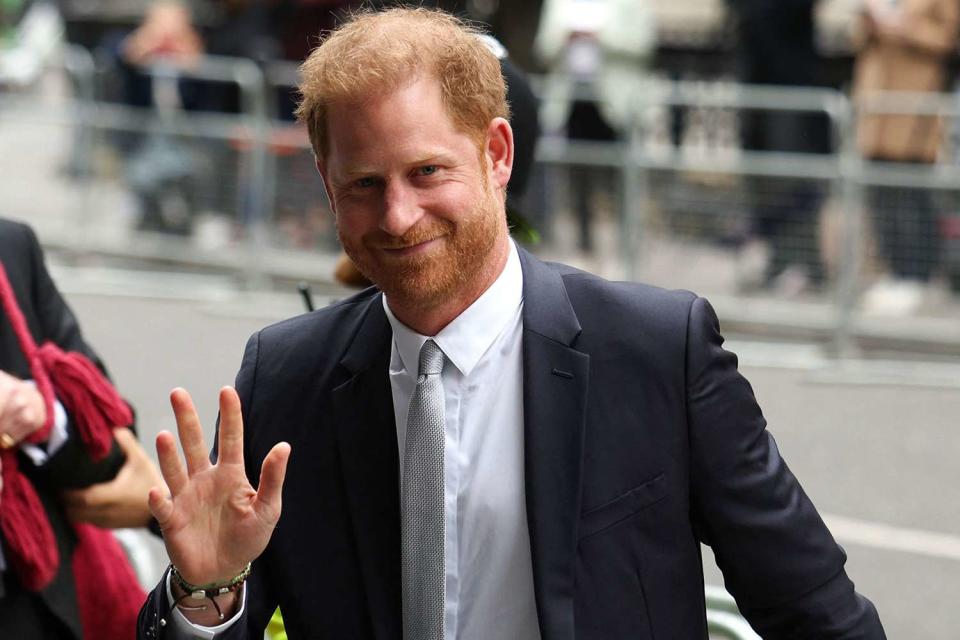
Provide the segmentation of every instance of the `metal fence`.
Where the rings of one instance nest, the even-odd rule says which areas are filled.
[[[561,131],[546,132],[538,143],[534,176],[519,208],[541,229],[545,239],[536,251],[584,265],[607,275],[696,290],[719,302],[722,316],[760,316],[830,338],[838,355],[851,353],[870,336],[896,329],[904,340],[927,338],[932,330],[959,344],[953,288],[959,287],[957,208],[960,168],[953,162],[958,104],[953,95],[878,95],[857,104],[833,90],[745,86],[726,81],[694,82],[651,79],[634,98],[634,127],[612,143],[568,140]],[[5,214],[30,218],[47,239],[78,249],[194,263],[238,270],[248,281],[280,276],[317,278],[317,255],[332,256],[336,249],[335,231],[304,131],[279,117],[276,105],[295,89],[296,66],[279,63],[260,65],[244,59],[208,58],[188,67],[158,66],[148,69],[156,108],[140,110],[105,100],[103,72],[83,50],[67,49],[55,65],[60,68],[27,90],[0,92],[0,149],[4,170]],[[943,124],[941,161],[935,165],[868,163],[861,158],[855,138],[857,120],[868,112],[930,114]],[[909,322],[900,323],[864,306],[874,282],[882,281],[898,251],[930,278],[926,304],[910,308]],[[769,137],[805,123],[824,132],[825,147],[810,151],[750,151],[750,130],[758,119]],[[234,86],[238,113],[191,112],[181,104],[184,79]],[[589,90],[581,89],[578,99],[593,100]],[[683,127],[670,122],[683,113]],[[583,242],[586,231],[597,241]]]
[[[752,304],[769,318],[795,314],[787,325],[830,335],[835,355],[855,354],[859,345],[882,337],[907,343],[927,332],[940,343],[957,340],[958,251],[957,204],[960,170],[956,162],[957,98],[948,94],[875,94],[855,102],[843,93],[826,89],[748,86],[729,82],[675,82],[652,80],[634,100],[636,125],[616,143],[589,143],[552,135],[541,141],[538,156],[547,177],[542,193],[553,199],[580,188],[570,174],[585,167],[606,169],[617,188],[607,203],[591,200],[593,208],[612,217],[620,270],[624,277],[691,289],[730,301],[728,311],[761,300],[783,303],[778,311]],[[927,115],[941,128],[940,160],[937,164],[869,162],[862,158],[857,142],[858,120],[872,113]],[[751,124],[756,125],[756,114],[762,115],[770,147],[806,146],[810,150],[770,151],[752,150]],[[583,218],[586,199],[572,192],[558,205],[548,202],[543,211],[571,210],[574,218]],[[822,127],[823,143],[809,144],[781,135],[786,128],[800,126],[800,133]],[[686,112],[685,133],[679,141],[669,139],[669,118],[679,108]]]

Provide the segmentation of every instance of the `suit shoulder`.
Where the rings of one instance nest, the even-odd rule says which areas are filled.
[[[689,314],[691,305],[700,296],[687,290],[673,290],[638,282],[613,281],[564,265],[559,265],[564,268],[558,271],[562,278],[567,292],[579,315],[584,309],[594,309],[601,313],[639,313],[656,317],[666,317],[675,320],[678,314],[685,317]]]
[[[627,370],[651,372],[667,380],[681,371],[690,342],[691,323],[699,296],[686,290],[670,290],[643,283],[610,281],[588,273],[571,271],[562,277],[570,303],[582,328],[575,345],[578,349],[600,357],[600,361],[627,363]]]
[[[25,223],[6,218],[0,217],[0,234],[6,235],[10,234],[20,236],[28,235],[30,232],[30,227]]]
[[[5,251],[29,249],[32,245],[37,243],[35,234],[30,226],[24,223],[4,218],[0,218],[0,245]]]

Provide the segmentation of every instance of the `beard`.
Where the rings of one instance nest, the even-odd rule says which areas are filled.
[[[415,304],[427,307],[434,306],[469,288],[474,278],[482,277],[485,264],[495,245],[501,228],[505,229],[505,215],[494,192],[486,185],[481,201],[472,211],[457,222],[442,218],[431,218],[422,221],[398,238],[379,230],[369,233],[357,240],[348,239],[341,232],[340,240],[344,249],[360,271],[391,299],[407,304]],[[391,256],[385,250],[411,246],[440,237],[440,246],[429,250],[425,255]]]

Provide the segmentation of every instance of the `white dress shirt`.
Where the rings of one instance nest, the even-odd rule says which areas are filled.
[[[493,286],[433,338],[447,358],[442,375],[445,399],[445,565],[446,571],[445,640],[539,639],[525,503],[521,341],[522,337],[522,272],[516,248],[511,244],[507,264]],[[417,334],[397,320],[385,299],[384,306],[394,334],[390,371],[400,461],[403,457],[408,407],[417,381],[419,350],[428,337]]]
[[[497,280],[470,306],[433,338],[447,357],[442,374],[445,399],[445,640],[536,640],[540,638],[534,596],[531,555],[525,505],[522,385],[522,270],[516,249],[511,241],[507,264]],[[394,333],[389,372],[397,430],[399,460],[403,459],[408,408],[417,378],[420,346],[428,339],[402,324],[390,310],[389,301],[384,297],[384,308]],[[180,637],[211,638],[231,625],[240,615],[214,629],[191,625],[177,609],[172,616]]]

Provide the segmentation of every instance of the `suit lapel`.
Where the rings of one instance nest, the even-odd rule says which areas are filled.
[[[343,471],[344,487],[374,634],[379,640],[400,639],[401,623],[398,454],[391,388],[388,377],[391,331],[378,295],[372,299],[359,330],[341,361],[351,378],[333,390],[332,404]]]
[[[589,356],[571,347],[580,332],[580,326],[571,306],[561,276],[522,250],[520,254],[524,277],[523,390],[525,451],[526,506],[531,545],[535,595],[541,634],[544,640],[571,640],[574,636],[573,595],[583,449],[589,366]]]

